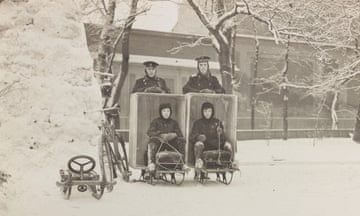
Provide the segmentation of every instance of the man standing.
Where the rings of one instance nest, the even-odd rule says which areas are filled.
[[[210,57],[206,56],[200,56],[195,59],[197,62],[197,66],[198,72],[196,75],[192,75],[189,79],[188,81],[183,88],[183,93],[185,94],[189,92],[206,93],[213,93],[224,94],[225,92],[224,88],[221,86],[218,80],[215,76],[211,75],[209,68],[209,63]]]
[[[170,89],[166,86],[166,84],[165,80],[161,78],[156,76],[158,63],[154,61],[146,61],[143,63],[145,67],[145,75],[143,78],[137,79],[132,91],[132,93],[138,92],[159,93],[170,93]]]

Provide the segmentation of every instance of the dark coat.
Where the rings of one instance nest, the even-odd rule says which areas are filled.
[[[206,136],[206,140],[204,142],[205,147],[204,149],[205,151],[210,150],[217,150],[219,147],[219,138],[217,132],[217,127],[224,129],[224,127],[222,123],[219,119],[215,118],[205,119],[206,118],[202,118],[197,120],[196,120],[193,125],[190,135],[190,142],[194,144],[194,143],[198,141],[198,137],[202,134]],[[223,132],[220,136],[220,148],[223,149],[226,139],[224,134]]]
[[[176,120],[170,118],[168,119],[164,119],[161,117],[159,117],[155,119],[150,123],[150,126],[147,132],[147,134],[149,137],[158,136],[163,133],[176,133],[179,138],[182,137],[183,137],[183,135],[180,128]]]
[[[209,89],[221,94],[221,93],[225,93],[225,91],[223,87],[220,84],[218,80],[215,76],[213,76],[210,74],[207,76],[202,75],[198,73],[197,75],[192,75],[189,79],[188,81],[183,88],[183,93],[185,94],[189,92],[199,92],[204,89]]]
[[[145,90],[146,89],[152,87],[158,87],[160,88],[167,93],[170,93],[170,89],[166,86],[166,84],[165,80],[159,77],[149,78],[149,77],[145,75],[143,78],[137,79],[132,91],[132,93],[139,92],[144,92]]]
[[[185,140],[177,122],[171,118],[167,119],[161,118],[163,117],[159,117],[151,121],[147,134],[149,138],[148,144],[153,144],[150,155],[152,161],[155,161],[155,156],[156,152],[161,151],[167,150],[168,151],[173,151],[175,147],[175,149],[182,154],[186,153],[185,152]],[[174,139],[168,142],[172,147],[168,145],[163,145],[161,146],[160,140],[156,138],[158,136],[163,133],[176,133],[177,137]],[[148,153],[147,155],[148,150],[144,152],[144,156],[145,164],[149,163],[148,162]]]

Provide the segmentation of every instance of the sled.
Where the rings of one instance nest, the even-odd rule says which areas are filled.
[[[152,173],[147,169],[143,169],[140,177],[141,181],[154,185],[160,181],[171,184],[177,185],[181,185],[184,181],[187,170],[184,165],[185,165],[184,159],[184,155],[178,151],[167,142],[159,137],[152,137],[160,140],[160,145],[155,155],[155,169]],[[161,150],[166,146],[169,150]]]
[[[121,175],[123,180],[128,182],[131,174],[129,166],[125,144],[121,136],[116,134],[113,121],[106,121],[108,120],[102,122],[101,129],[101,137],[98,146],[99,161],[101,174],[97,174],[94,170],[96,163],[92,157],[84,155],[81,155],[73,157],[68,161],[68,170],[65,172],[62,168],[60,171],[60,181],[56,182],[56,184],[60,189],[65,199],[70,199],[73,186],[77,186],[77,190],[80,192],[91,191],[94,198],[99,199],[103,196],[105,188],[110,192],[113,190],[113,186],[117,183],[113,180]]]
[[[194,179],[204,184],[210,180],[210,174],[216,174],[216,181],[228,185],[232,182],[234,172],[239,171],[238,166],[234,164],[234,156],[236,152],[236,145],[237,139],[236,139],[237,117],[237,98],[235,95],[213,94],[208,94],[190,93],[186,95],[187,105],[187,136],[187,140],[189,140],[190,133],[194,122],[202,117],[201,111],[201,107],[204,102],[209,102],[213,104],[215,109],[215,116],[223,122],[226,138],[232,146],[233,154],[230,153],[223,150],[204,151],[202,156],[204,164],[201,169],[195,169],[195,175]],[[194,167],[195,163],[194,150],[194,143],[188,142],[187,149],[186,162],[189,167]]]
[[[216,181],[226,185],[228,185],[232,182],[233,176],[235,171],[239,171],[238,166],[233,163],[233,159],[231,153],[227,151],[221,151],[213,150],[211,151],[204,151],[203,154],[204,164],[202,169],[196,170],[195,168],[195,179],[204,184],[210,179],[208,174],[216,174]]]
[[[105,188],[111,191],[115,183],[114,181],[110,182],[103,178],[94,171],[95,165],[96,165],[95,161],[92,157],[84,155],[79,155],[71,158],[68,162],[68,169],[66,172],[62,169],[59,171],[60,175],[60,181],[56,182],[56,184],[60,189],[65,199],[70,199],[73,187],[77,187],[78,192],[85,192],[89,190],[92,192],[92,196],[97,199],[101,198],[104,192]]]
[[[156,165],[155,172],[151,172],[147,169],[144,157],[146,153],[147,145],[149,138],[146,134],[151,121],[159,116],[159,112],[158,108],[161,103],[170,103],[172,107],[173,113],[172,118],[177,121],[182,132],[185,133],[185,118],[186,112],[185,108],[186,103],[184,95],[145,93],[135,93],[131,95],[130,102],[130,111],[129,156],[130,167],[137,169],[141,169],[141,173],[139,179],[133,181],[136,182],[145,182],[153,185],[161,181],[171,184],[178,185],[182,184],[184,180],[186,171],[184,167],[185,163],[185,152],[180,153],[175,151],[161,152],[157,152],[155,164]],[[160,143],[159,151],[163,145],[170,146],[170,144],[158,137],[157,138]]]

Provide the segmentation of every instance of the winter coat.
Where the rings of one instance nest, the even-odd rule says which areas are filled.
[[[183,135],[179,126],[177,122],[173,119],[164,119],[161,117],[159,117],[155,119],[150,123],[150,126],[147,132],[147,134],[149,137],[158,136],[161,134],[166,133],[176,133],[178,137],[183,137]]]
[[[222,123],[219,119],[215,118],[207,119],[202,118],[195,121],[192,128],[190,136],[190,142],[194,143],[198,141],[199,135],[204,135],[206,136],[206,140],[204,142],[205,147],[204,150],[217,150],[219,147],[219,141],[220,143],[220,148],[223,149],[226,140],[225,137],[224,133],[221,133],[220,137],[220,141],[217,131],[217,127],[224,129],[224,127]]]
[[[195,121],[191,130],[190,136],[190,140],[189,141],[194,144],[195,142],[199,141],[199,135],[205,135],[206,139],[204,142],[205,147],[204,150],[215,150],[219,148],[219,144],[220,144],[220,148],[223,149],[226,139],[224,132],[224,127],[222,122],[218,119],[214,117],[215,113],[215,110],[213,104],[206,102],[202,104],[201,110],[202,118]],[[203,110],[209,108],[213,109],[212,110],[212,114],[210,118],[207,120],[203,114]],[[218,136],[217,129],[219,127],[221,128],[223,132],[219,135]]]
[[[160,88],[167,93],[170,93],[170,89],[166,86],[166,84],[165,80],[159,77],[150,78],[146,74],[143,78],[137,79],[133,88],[132,93],[139,92],[145,92],[146,89],[152,87],[158,87]]]
[[[213,77],[210,73],[208,76],[201,75],[199,72],[197,75],[192,75],[189,79],[188,81],[183,88],[183,93],[185,94],[189,92],[199,92],[204,89],[209,89],[215,91],[215,93],[225,93],[225,91],[223,87],[220,84],[218,80],[214,75]]]

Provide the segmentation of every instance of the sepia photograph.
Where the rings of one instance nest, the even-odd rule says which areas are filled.
[[[360,0],[0,0],[0,216],[202,216],[234,216],[359,216],[360,193]]]

